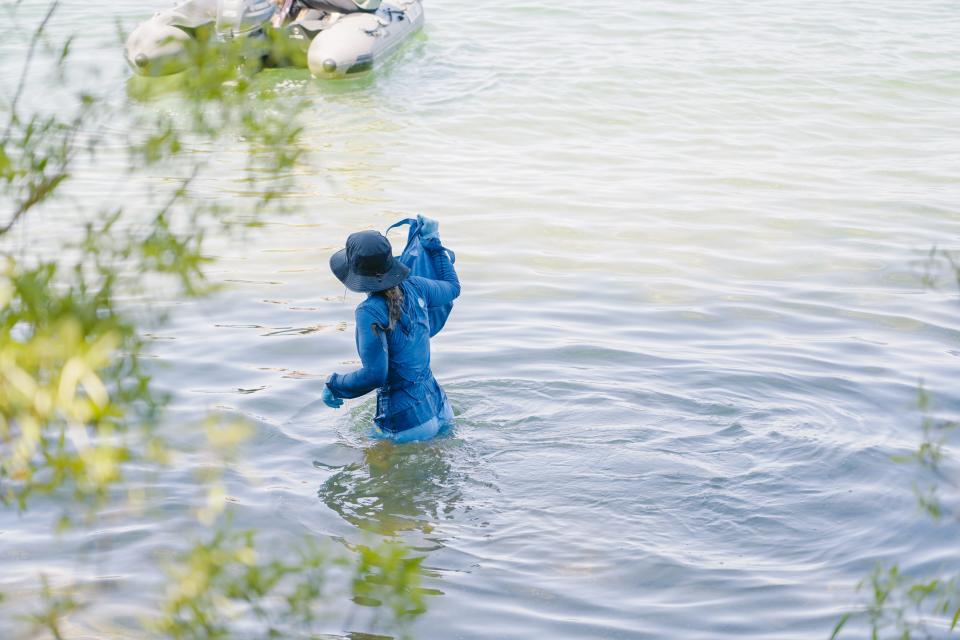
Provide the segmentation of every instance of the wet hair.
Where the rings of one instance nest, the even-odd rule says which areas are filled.
[[[402,290],[399,285],[383,291],[377,292],[377,295],[383,296],[386,300],[388,308],[389,324],[386,330],[392,331],[397,321],[401,318],[402,314],[404,297]]]

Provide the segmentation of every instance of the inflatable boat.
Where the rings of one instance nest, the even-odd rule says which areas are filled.
[[[272,0],[187,0],[170,9],[160,12],[131,31],[125,45],[125,58],[136,74],[148,76],[167,75],[183,71],[187,65],[187,50],[191,41],[201,38],[225,40],[248,39],[252,55],[260,56],[266,64],[277,66],[307,66],[313,75],[320,78],[339,78],[369,70],[384,60],[404,42],[423,27],[424,15],[421,0],[333,0],[337,2],[353,2],[360,7],[371,4],[378,5],[375,10],[332,11],[330,0],[280,0],[279,5]],[[271,44],[280,41],[288,43],[284,55],[272,55]],[[290,55],[291,48],[301,55]]]

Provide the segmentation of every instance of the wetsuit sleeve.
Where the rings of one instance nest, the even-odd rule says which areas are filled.
[[[460,294],[461,286],[456,271],[446,251],[435,237],[423,242],[424,247],[431,259],[439,279],[434,280],[424,279],[422,282],[428,306],[440,306],[452,303]]]
[[[355,398],[366,394],[373,390],[381,387],[386,383],[388,372],[388,350],[385,332],[374,327],[381,324],[380,320],[366,307],[362,305],[356,309],[356,343],[361,362],[361,368],[348,374],[332,374],[326,383],[335,396],[341,398]]]

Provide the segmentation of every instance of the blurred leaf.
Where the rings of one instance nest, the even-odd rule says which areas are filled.
[[[178,107],[170,109],[151,104],[155,89],[136,95],[145,102],[116,107],[106,90],[69,84],[87,76],[73,55],[71,37],[36,48],[58,3],[53,2],[32,36],[15,88],[0,86],[0,93],[13,96],[3,115],[6,122],[0,144],[0,318],[0,499],[25,511],[37,499],[63,506],[55,531],[94,522],[103,508],[123,494],[140,510],[148,492],[122,486],[131,471],[157,470],[177,460],[178,448],[157,427],[169,398],[155,387],[143,365],[144,335],[163,320],[149,304],[168,301],[170,296],[202,296],[217,290],[206,274],[212,260],[206,249],[208,231],[239,234],[264,224],[263,216],[281,213],[296,168],[308,150],[300,143],[303,101],[252,82],[264,59],[291,60],[304,54],[300,46],[272,33],[262,40],[217,41],[212,32],[201,29],[186,49],[186,70],[174,82]],[[212,535],[193,545],[169,567],[170,582],[158,616],[149,626],[171,638],[237,637],[235,610],[253,616],[266,636],[283,637],[293,624],[309,628],[324,597],[329,569],[357,564],[350,595],[382,603],[394,622],[422,613],[421,559],[396,543],[356,550],[357,559],[327,556],[310,540],[276,549],[257,548],[255,531],[235,531],[224,516],[227,499],[222,473],[253,432],[249,424],[223,417],[197,421],[207,432],[206,455],[216,461],[201,479],[207,503],[197,511],[199,528],[217,525]],[[163,176],[152,199],[113,203],[105,210],[96,210],[82,198],[66,199],[65,190],[85,165],[96,161],[97,148],[123,144],[129,160],[128,179]],[[195,181],[203,178],[220,144],[244,147],[246,161],[237,178],[253,195],[240,210],[196,197]],[[81,607],[69,590],[56,593],[44,582],[44,607],[29,620],[59,638],[63,619]],[[8,232],[41,213],[57,220],[57,228],[44,239],[43,248],[17,247],[17,235]],[[19,105],[42,105],[50,88],[29,73],[36,54],[56,71],[57,95],[69,95],[52,115]],[[64,202],[74,209],[61,216]]]
[[[849,620],[852,614],[848,613],[844,614],[835,626],[830,636],[830,640],[834,640],[838,637],[840,632]]]

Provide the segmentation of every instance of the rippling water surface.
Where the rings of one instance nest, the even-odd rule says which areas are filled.
[[[362,541],[368,535],[401,538],[427,555],[429,611],[413,629],[419,638],[826,638],[875,561],[899,561],[907,571],[957,570],[957,524],[929,525],[913,506],[914,471],[889,461],[918,443],[917,387],[921,379],[945,415],[960,413],[960,297],[955,287],[925,288],[920,278],[929,248],[960,249],[960,41],[955,3],[944,2],[568,2],[429,2],[426,31],[384,68],[359,81],[322,84],[300,71],[265,71],[257,81],[280,92],[265,110],[306,95],[302,144],[313,151],[298,170],[290,215],[275,216],[240,243],[215,238],[213,277],[228,286],[211,299],[171,306],[171,321],[152,341],[157,383],[175,396],[167,427],[172,432],[211,409],[229,409],[254,420],[257,435],[227,479],[240,523],[261,528],[269,541],[291,533]],[[463,294],[445,331],[434,343],[434,370],[455,406],[459,426],[449,438],[399,448],[367,439],[372,400],[352,401],[337,413],[318,402],[325,376],[354,367],[353,310],[360,297],[345,295],[325,261],[352,230],[385,226],[419,211],[440,218],[444,242],[457,251]],[[157,580],[146,568],[179,542],[198,496],[190,473],[205,462],[187,460],[157,481],[167,516],[135,525],[109,515],[87,534],[65,540],[54,538],[42,518],[3,516],[4,592],[29,584],[38,570],[69,576],[78,551],[106,550],[98,573],[79,563],[76,572],[115,591],[98,613],[75,622],[73,632],[91,637],[123,637],[123,620],[150,610],[142,592]],[[112,21],[134,22],[150,13],[145,4],[96,1],[64,7],[53,29],[81,31],[77,56],[103,62],[97,85],[130,109],[177,108],[175,95],[148,107],[131,101]],[[126,160],[119,149],[105,148],[74,182],[75,195],[95,202],[136,195],[143,186],[117,180]],[[246,148],[226,141],[200,189],[228,206],[250,196],[236,172]],[[29,223],[18,239],[39,248],[58,228],[49,221]],[[0,48],[0,75],[11,80],[22,41]],[[366,632],[361,619],[333,619],[331,633]],[[43,9],[29,0],[21,19]]]

